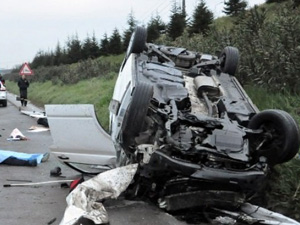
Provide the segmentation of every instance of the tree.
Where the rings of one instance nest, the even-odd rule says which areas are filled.
[[[213,19],[213,14],[207,7],[204,1],[202,0],[198,4],[193,13],[192,20],[189,31],[190,34],[197,33],[207,34],[207,32],[209,29],[209,25],[212,23]]]
[[[122,44],[121,39],[121,37],[117,28],[115,28],[110,38],[109,39],[109,54],[119,54],[123,52]]]
[[[87,36],[87,37],[84,41],[83,45],[82,46],[82,57],[83,59],[87,59],[91,57],[91,40],[89,36]]]
[[[96,58],[100,56],[100,48],[96,38],[95,33],[94,32],[93,35],[91,39],[91,49],[90,47],[91,57],[92,59]]]
[[[157,39],[159,38],[161,32],[166,29],[166,26],[159,15],[156,15],[156,17],[151,17],[150,21],[148,22],[147,29],[147,42],[153,42]]]
[[[77,33],[76,35],[71,38],[71,39],[69,38],[67,42],[67,49],[68,63],[75,63],[82,59],[82,48],[81,43],[78,38],[78,37]]]
[[[176,5],[176,1],[174,1],[171,12],[170,23],[169,21],[167,32],[169,37],[170,37],[174,40],[182,34],[186,26],[186,17],[185,10],[181,10],[181,8]]]
[[[62,53],[63,55],[61,47],[59,42],[58,42],[55,50],[54,57],[54,65],[58,66],[58,65],[62,64],[62,56],[63,58]]]
[[[106,33],[105,33],[103,37],[100,42],[100,55],[105,56],[109,54],[109,40]]]
[[[236,16],[245,11],[245,10],[247,6],[247,2],[243,0],[227,0],[229,1],[225,1],[224,4],[225,5],[224,8],[223,12],[228,15],[232,16]]]
[[[91,39],[88,35],[84,42],[82,48],[82,53],[83,59],[87,59],[89,58],[93,59],[99,57],[100,55],[100,48],[99,48],[94,32],[92,37]]]
[[[122,39],[123,39],[123,50],[125,51],[127,48],[130,41],[131,36],[134,30],[137,25],[137,22],[135,18],[134,17],[133,11],[131,11],[128,17],[127,23],[129,27],[124,31]]]
[[[31,64],[31,68],[33,68],[34,69],[40,67],[38,66],[43,66],[44,64],[43,65],[44,55],[45,55],[43,51],[41,50],[39,50],[36,54]]]

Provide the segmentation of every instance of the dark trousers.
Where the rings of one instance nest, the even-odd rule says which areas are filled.
[[[10,157],[8,158],[1,163],[4,164],[11,165],[20,166],[37,166],[37,164],[36,160],[24,160],[13,157]]]
[[[20,89],[20,94],[21,104],[22,106],[26,106],[27,104],[27,100],[24,99],[27,99],[27,89],[23,90]]]

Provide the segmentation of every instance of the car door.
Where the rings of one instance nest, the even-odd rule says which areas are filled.
[[[116,162],[116,152],[110,136],[100,125],[95,114],[94,105],[82,104],[70,105],[64,104],[62,105],[46,105],[45,108],[51,134],[53,140],[53,144],[50,148],[51,152],[60,160],[69,165],[84,165],[84,164],[100,166],[105,166],[110,168],[115,166]]]

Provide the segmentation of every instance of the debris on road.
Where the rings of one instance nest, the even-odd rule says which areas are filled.
[[[37,124],[42,125],[45,127],[49,127],[47,118],[46,113],[46,112],[29,111],[24,110],[20,110],[20,112],[31,117],[39,119],[37,120]]]
[[[24,140],[28,140],[28,138],[24,135],[22,134],[18,128],[15,128],[10,135],[9,138],[6,139],[9,141],[17,141]]]
[[[49,225],[53,224],[56,220],[56,218],[54,218],[47,223]]]
[[[34,132],[32,133],[38,132],[42,132],[51,130],[49,128],[42,126],[44,127],[40,126],[31,126],[28,130],[28,132]]]
[[[52,184],[56,184],[70,182],[74,181],[73,179],[71,180],[63,180],[47,181],[42,182],[28,183],[20,183],[16,184],[18,183],[10,184],[4,184],[3,187],[19,187],[32,186],[37,187],[35,186],[40,186]]]
[[[31,111],[21,110],[20,112],[31,117],[36,118],[47,118],[46,113],[44,112]]]
[[[50,176],[57,177],[61,175],[62,174],[61,169],[60,167],[55,167],[54,169],[50,170]]]
[[[19,182],[33,182],[30,180],[16,179],[6,179],[6,181],[10,181]]]
[[[48,119],[46,118],[40,118],[37,120],[37,124],[42,125],[45,127],[49,128]]]
[[[67,196],[66,200],[68,205],[65,211],[65,213],[60,225],[75,225],[80,220],[84,218],[92,221],[96,224],[103,224],[108,223],[108,216],[103,204],[98,201],[109,198],[117,198],[122,192],[126,190],[128,186],[131,182],[137,170],[138,164],[132,164],[130,165],[116,168],[102,173],[80,184]]]

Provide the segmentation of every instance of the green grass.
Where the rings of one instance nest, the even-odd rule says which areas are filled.
[[[272,92],[267,90],[269,89],[259,86],[251,85],[247,85],[246,84],[245,89],[247,93],[250,97],[254,103],[260,110],[269,109],[280,109],[288,112],[289,113],[297,120],[298,124],[300,124],[300,97],[297,95],[291,95],[290,93],[286,92],[285,93],[279,92]]]
[[[96,114],[100,122],[104,129],[108,130],[109,122],[109,115],[108,106],[113,93],[113,90],[117,75],[118,74],[113,75],[108,77],[94,78],[86,80],[81,81],[76,84],[70,85],[54,85],[49,81],[42,83],[37,82],[31,83],[28,89],[28,98],[34,103],[39,106],[42,106],[46,104],[93,104],[95,108]],[[7,81],[6,83],[9,91],[18,94],[18,88],[15,82]]]

